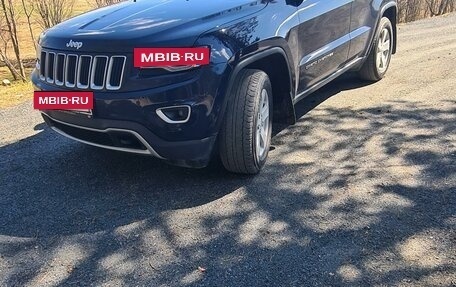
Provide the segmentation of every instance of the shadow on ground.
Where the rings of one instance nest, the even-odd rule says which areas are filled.
[[[245,177],[228,174],[217,164],[203,170],[187,170],[166,165],[157,160],[96,149],[62,139],[40,124],[36,129],[44,131],[33,137],[0,148],[0,244],[3,285],[107,285],[130,284],[152,286],[291,286],[427,284],[454,284],[455,273],[456,177],[455,153],[456,108],[446,109],[399,101],[361,110],[341,109],[319,105],[344,90],[360,87],[363,83],[344,77],[305,100],[298,106],[299,122],[294,126],[278,130],[270,162],[263,173],[256,177]],[[198,271],[198,265],[207,268],[206,272]]]

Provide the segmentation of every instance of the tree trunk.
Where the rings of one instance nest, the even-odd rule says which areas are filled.
[[[14,8],[11,0],[5,1],[7,0],[0,0],[4,13],[5,19],[10,37],[12,42],[13,48],[19,69],[20,75],[23,81],[27,81],[24,67],[22,62],[19,45],[17,34],[17,28],[14,10]]]
[[[37,49],[37,45],[33,31],[32,26],[31,19],[34,9],[33,4],[32,7],[29,9],[27,9],[27,3],[24,1],[26,0],[22,0],[22,4],[25,15],[27,19],[28,26],[30,35],[34,46],[35,52]]]
[[[14,66],[4,54],[0,51],[0,62],[3,62],[10,72],[13,77],[14,80],[18,80],[18,79],[20,76],[18,72],[17,71]]]

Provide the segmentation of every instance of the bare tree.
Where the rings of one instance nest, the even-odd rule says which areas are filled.
[[[399,18],[400,22],[409,22],[428,17],[436,16],[451,12],[456,11],[456,0],[398,0],[399,10]]]
[[[16,12],[15,7],[12,0],[0,0],[1,7],[3,11],[2,11],[4,16],[3,18],[6,24],[6,33],[9,38],[5,38],[2,42],[6,42],[6,47],[8,47],[8,40],[11,41],[11,45],[12,45],[19,70],[19,76],[23,81],[27,81],[24,66],[22,62],[18,37],[17,24],[17,16]],[[8,59],[5,49],[5,53],[1,56],[3,60],[10,70],[11,72],[11,69],[7,62],[12,63]]]
[[[31,20],[32,17],[35,9],[34,5],[30,1],[22,0],[21,1],[24,13],[26,17],[28,25],[29,31],[34,47],[35,51],[37,50],[35,37]]]
[[[15,67],[12,60],[8,57],[8,53],[10,41],[10,38],[8,30],[3,28],[5,25],[3,16],[1,19],[0,17],[0,66],[6,66],[10,72],[14,80],[18,80],[20,78],[20,74]]]
[[[441,15],[454,11],[454,7],[455,1],[451,0],[426,0],[426,3],[431,16],[436,16]]]
[[[45,0],[47,1],[39,0],[35,0],[35,5],[37,12],[39,16],[37,20],[39,24],[43,29],[47,29],[52,27],[60,23],[71,16],[73,14],[73,10],[75,2],[75,0]]]
[[[110,5],[124,1],[125,0],[95,0],[95,5],[98,7],[102,7]]]

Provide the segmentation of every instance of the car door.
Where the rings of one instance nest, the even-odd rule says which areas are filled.
[[[350,32],[351,42],[349,54],[349,59],[353,59],[363,55],[367,52],[370,40],[375,32],[375,28],[377,19],[377,13],[374,9],[372,4],[373,0],[354,0],[352,6],[352,15]]]
[[[304,93],[310,88],[330,75],[335,72],[347,62],[350,45],[350,32],[352,0],[305,0],[298,6],[298,11],[300,23],[299,32],[299,52],[300,56],[299,69],[299,73],[298,96]]]

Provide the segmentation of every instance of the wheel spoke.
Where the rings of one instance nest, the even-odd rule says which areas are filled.
[[[378,52],[380,53],[377,53],[377,62],[379,66],[379,68],[382,68],[382,52]]]
[[[391,45],[392,44],[391,39],[390,31],[386,28],[384,28],[381,32],[379,36],[377,47],[377,53],[376,58],[377,68],[381,73],[385,72],[388,66],[389,58],[390,57]]]
[[[266,127],[269,125],[269,114],[264,118],[263,119],[263,126]]]
[[[261,151],[261,131],[259,128],[257,132],[256,145],[256,149],[257,153],[260,153]]]
[[[265,120],[265,119],[269,117],[269,106],[267,103],[263,108],[261,112],[261,116],[263,120],[264,122]]]
[[[387,41],[383,43],[382,48],[383,51],[389,51],[390,49],[390,42],[388,39]]]
[[[268,142],[269,124],[270,115],[269,106],[269,97],[268,92],[264,89],[261,93],[259,105],[256,136],[256,152],[259,159],[263,158],[266,152],[267,142]]]
[[[387,39],[388,34],[387,30],[383,30],[382,34],[382,38],[381,42],[384,43],[388,40]]]
[[[385,67],[386,67],[388,60],[388,56],[384,54],[382,56],[382,66]]]

